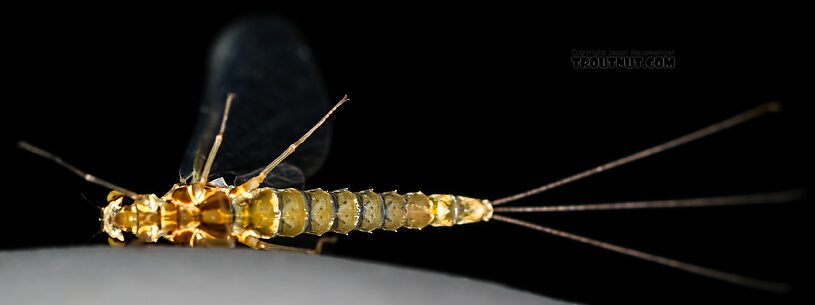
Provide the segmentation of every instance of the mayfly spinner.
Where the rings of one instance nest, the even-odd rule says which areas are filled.
[[[401,194],[394,192],[377,193],[371,190],[352,192],[346,189],[329,192],[321,189],[301,190],[292,188],[280,189],[261,186],[276,167],[291,154],[339,107],[349,99],[345,96],[304,135],[255,176],[238,186],[227,185],[223,178],[208,181],[212,165],[222,142],[230,107],[235,95],[229,94],[219,131],[201,171],[194,174],[191,181],[175,185],[161,197],[154,194],[139,194],[83,172],[48,152],[25,142],[18,143],[21,148],[54,161],[92,182],[112,189],[108,197],[109,204],[101,211],[102,228],[111,238],[121,242],[125,240],[123,232],[133,233],[142,242],[156,242],[162,237],[177,244],[193,247],[235,246],[235,241],[255,249],[300,251],[315,254],[320,253],[322,242],[331,239],[322,239],[314,249],[296,248],[272,244],[261,240],[279,236],[294,237],[304,233],[320,235],[330,232],[346,234],[353,230],[368,232],[379,229],[395,231],[401,228],[421,229],[427,226],[450,226],[490,220],[494,211],[489,200],[444,194],[426,195],[420,192]],[[133,201],[125,204],[125,198]]]
[[[494,207],[548,190],[561,185],[661,152],[779,109],[778,103],[768,103],[682,137],[526,192],[492,201],[448,194],[426,195],[420,192],[401,194],[394,192],[377,193],[371,190],[352,192],[346,189],[329,192],[321,189],[303,190],[292,188],[279,189],[261,186],[277,166],[291,154],[339,107],[349,99],[345,96],[315,125],[259,173],[238,186],[227,185],[222,177],[208,182],[210,171],[222,141],[230,107],[235,95],[229,94],[221,126],[201,171],[196,173],[190,182],[177,184],[161,197],[154,194],[139,194],[83,172],[52,154],[25,142],[18,143],[21,148],[54,161],[93,183],[112,189],[108,197],[109,204],[102,210],[103,231],[113,239],[124,241],[123,231],[131,233],[144,242],[155,242],[161,238],[189,247],[234,247],[236,241],[254,249],[299,251],[320,254],[322,243],[330,239],[321,239],[313,249],[282,246],[263,241],[277,236],[294,237],[304,233],[320,235],[330,232],[346,234],[353,230],[368,232],[379,229],[395,231],[401,228],[421,229],[427,226],[446,227],[483,221],[495,220],[518,225],[686,271],[753,288],[781,292],[787,289],[785,284],[760,280],[690,264],[565,232],[494,213],[599,210],[687,207],[790,202],[802,197],[801,191],[793,191],[736,196],[674,200],[583,205],[527,207]],[[133,201],[125,205],[125,198]]]
[[[163,238],[177,244],[192,247],[233,247],[239,243],[255,249],[296,251],[317,254],[327,239],[322,237],[313,248],[300,248],[273,244],[265,240],[275,237],[294,237],[306,233],[320,236],[330,232],[346,234],[352,231],[397,230],[401,228],[420,229],[427,226],[444,227],[494,220],[521,226],[700,275],[752,288],[776,292],[786,292],[787,284],[761,280],[699,266],[647,253],[505,216],[510,213],[661,208],[780,203],[799,200],[803,192],[794,191],[711,198],[562,206],[506,207],[502,205],[653,155],[721,131],[779,109],[779,103],[770,102],[684,136],[543,186],[512,196],[491,200],[448,194],[426,195],[420,192],[407,193],[339,190],[301,189],[303,180],[317,169],[326,155],[328,138],[326,130],[318,129],[348,98],[344,97],[324,115],[324,98],[314,76],[306,49],[286,31],[262,31],[239,28],[227,34],[214,52],[213,75],[207,94],[209,102],[204,104],[194,140],[187,153],[181,172],[181,181],[163,195],[141,194],[116,185],[80,170],[47,151],[25,142],[20,142],[19,147],[53,161],[91,182],[112,190],[101,213],[102,229],[113,243],[125,242],[125,232],[135,235],[142,242],[155,242]],[[255,171],[258,154],[265,157],[268,149],[285,150],[269,164]],[[255,61],[251,59],[264,56],[255,53],[271,49],[278,57]],[[313,120],[322,115],[319,121],[302,135],[304,120]],[[229,132],[254,137],[229,141]],[[231,186],[222,175],[233,175],[236,182]],[[220,102],[231,89],[239,94],[227,94],[225,106]],[[271,47],[263,44],[270,41],[284,41]],[[231,149],[218,156],[221,145]],[[300,138],[291,144],[280,145],[294,139],[298,134]],[[302,114],[287,116],[280,111]],[[262,40],[258,36],[275,38]],[[281,84],[275,88],[267,84]],[[277,104],[267,103],[270,98]]]

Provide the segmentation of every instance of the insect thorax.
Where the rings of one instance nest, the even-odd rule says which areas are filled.
[[[123,205],[124,196],[115,197],[103,211],[104,231],[114,238],[123,240],[122,232],[129,232],[135,235],[139,240],[147,242],[154,242],[162,237],[175,243],[191,246],[205,245],[210,246],[230,246],[234,244],[231,234],[232,215],[228,193],[229,189],[198,184],[191,185],[176,185],[166,194],[160,198],[154,195],[140,195],[129,204]]]

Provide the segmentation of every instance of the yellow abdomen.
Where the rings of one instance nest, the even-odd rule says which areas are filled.
[[[305,233],[321,235],[330,231],[345,234],[353,230],[368,232],[378,229],[394,231],[403,227],[414,229],[420,229],[426,226],[449,226],[489,220],[492,214],[492,206],[489,201],[461,196],[441,194],[437,195],[425,195],[420,192],[401,195],[395,192],[377,193],[371,190],[352,192],[345,189],[328,192],[320,189],[308,190],[260,188],[242,197],[236,197],[233,201],[234,220],[233,227],[234,232],[254,231],[262,238],[281,236],[293,237]]]

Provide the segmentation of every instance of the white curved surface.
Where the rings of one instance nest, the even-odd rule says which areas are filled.
[[[169,247],[131,248],[84,247],[0,252],[0,304],[175,304],[283,304],[287,305],[306,304],[432,304],[436,305],[449,304],[567,304],[561,301],[543,297],[494,284],[436,273],[325,256],[313,256],[294,253],[257,251],[246,249],[194,249]]]

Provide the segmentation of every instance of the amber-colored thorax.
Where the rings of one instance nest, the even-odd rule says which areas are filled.
[[[200,245],[223,246],[231,246],[234,242],[231,236],[232,215],[228,193],[229,189],[200,184],[176,185],[166,194],[160,198],[155,195],[141,195],[128,205],[121,205],[126,198],[113,192],[109,197],[110,204],[103,210],[103,230],[112,237],[123,241],[122,232],[129,232],[137,236],[139,240],[146,242],[154,242],[162,237],[175,243],[192,246]]]

